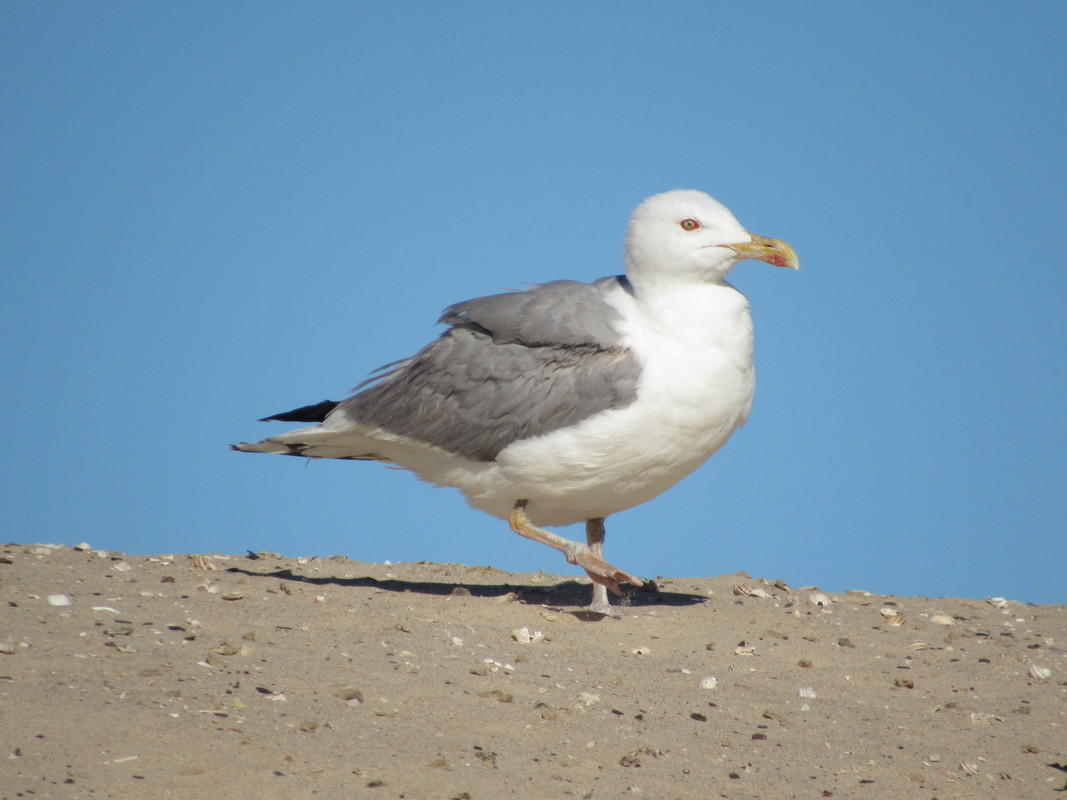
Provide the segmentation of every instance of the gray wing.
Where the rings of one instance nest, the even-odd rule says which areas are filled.
[[[399,363],[372,386],[341,403],[335,412],[354,422],[368,423],[473,459],[491,461],[512,442],[565,428],[603,410],[625,407],[635,399],[640,367],[632,353],[621,345],[617,328],[618,312],[604,301],[600,282],[594,285],[558,280],[523,291],[478,298],[448,307],[440,320],[452,327],[414,356]]]

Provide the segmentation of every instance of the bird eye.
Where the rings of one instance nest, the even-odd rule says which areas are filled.
[[[692,231],[697,229],[701,227],[701,225],[697,220],[689,218],[691,219],[686,219],[680,222],[680,226],[686,231]]]

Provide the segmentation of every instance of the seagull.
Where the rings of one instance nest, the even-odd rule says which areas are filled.
[[[746,258],[797,269],[798,256],[787,243],[748,232],[725,206],[699,190],[674,190],[648,197],[632,214],[625,241],[625,274],[586,283],[560,279],[522,290],[476,298],[447,307],[439,321],[448,329],[415,355],[383,367],[344,401],[322,401],[262,420],[315,423],[256,442],[231,445],[238,451],[383,462],[405,468],[429,483],[459,489],[471,506],[508,522],[513,532],[561,551],[569,562],[583,568],[593,581],[592,612],[611,614],[608,591],[621,595],[620,584],[642,587],[643,581],[604,559],[605,518],[653,499],[702,466],[747,421],[754,397],[753,328],[747,298],[725,280],[733,267]],[[586,523],[586,543],[575,542],[543,527]]]

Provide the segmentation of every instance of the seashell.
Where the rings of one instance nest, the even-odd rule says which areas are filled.
[[[930,645],[926,642],[920,641],[916,641],[909,644],[909,649],[918,651],[919,650],[925,650],[929,649]]]
[[[755,655],[755,647],[750,645],[745,645],[743,644],[738,646],[735,650],[735,655]]]
[[[901,615],[896,615],[886,619],[886,624],[891,626],[898,627],[902,626],[906,622],[906,618]]]
[[[974,774],[978,774],[978,765],[974,763],[962,762],[960,765],[960,769],[967,773]]]
[[[1039,680],[1044,680],[1051,677],[1052,669],[1035,664],[1031,664],[1028,669],[1028,673],[1030,677]]]
[[[718,679],[713,676],[708,676],[703,678],[700,682],[700,687],[703,689],[713,689],[717,688],[718,684]]]
[[[808,598],[809,602],[817,606],[823,607],[831,605],[833,601],[828,595],[820,591],[810,593]]]
[[[812,687],[801,687],[798,692],[799,697],[811,699],[815,699],[817,697],[816,690]]]
[[[543,639],[544,634],[540,631],[535,631],[531,632],[527,626],[519,629],[514,630],[511,635],[514,640],[523,644],[529,644],[537,642]]]
[[[69,595],[63,594],[51,594],[46,597],[46,602],[51,606],[63,607],[72,605],[72,599]]]
[[[733,594],[739,596],[750,596],[752,593],[752,588],[746,584],[738,584],[733,587]]]
[[[759,587],[754,588],[746,584],[739,584],[733,588],[733,593],[738,596],[751,596],[755,597],[768,598],[772,596],[765,590]]]
[[[945,614],[936,614],[930,617],[930,622],[935,624],[948,626],[955,625],[955,621],[952,617]]]
[[[883,607],[879,609],[879,613],[884,617],[892,617],[899,616],[899,611],[893,608],[889,607]]]
[[[987,602],[996,608],[1001,609],[1008,607],[1008,602],[1005,598],[1001,597],[986,597]]]

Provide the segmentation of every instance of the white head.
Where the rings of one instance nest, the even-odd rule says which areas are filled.
[[[694,190],[673,190],[647,198],[634,212],[630,221],[625,248],[627,274],[635,284],[666,279],[676,282],[721,282],[735,265],[745,259],[762,260],[775,265],[797,268],[798,260],[792,248],[784,242],[754,235],[745,230],[728,209],[705,193]]]

